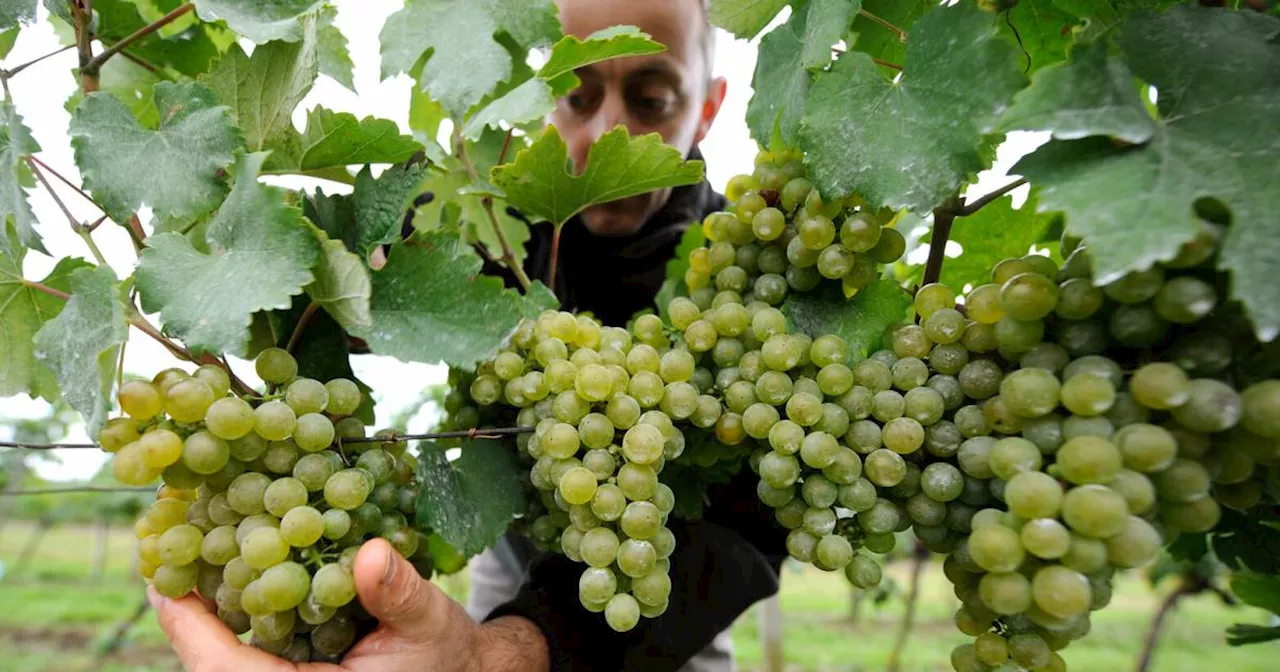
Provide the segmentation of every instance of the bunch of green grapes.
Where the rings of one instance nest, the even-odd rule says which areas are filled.
[[[113,455],[113,473],[122,483],[143,485],[163,480],[156,501],[135,524],[140,574],[163,595],[176,598],[194,591],[217,605],[219,617],[237,634],[252,632],[252,644],[293,661],[337,660],[374,624],[356,600],[352,566],[361,543],[375,536],[384,537],[427,578],[433,573],[432,548],[441,545],[409,524],[416,507],[416,460],[403,441],[336,443],[336,438],[365,438],[365,425],[353,416],[363,397],[355,382],[340,378],[325,383],[297,376],[297,362],[286,351],[272,347],[257,356],[256,371],[275,391],[251,402],[229,393],[230,382],[224,370],[206,365],[189,374],[176,368],[163,371],[151,381],[131,381],[119,388],[118,399],[125,416],[109,420],[98,440]]]
[[[494,359],[481,363],[466,392],[482,413],[501,408],[516,410],[516,425],[537,428],[516,442],[527,465],[534,506],[524,520],[524,528],[535,541],[586,565],[578,585],[581,602],[589,610],[602,613],[615,631],[630,631],[642,617],[656,617],[666,610],[671,587],[668,559],[675,547],[675,537],[665,524],[675,504],[673,491],[658,480],[666,462],[682,455],[686,439],[675,423],[698,413],[719,412],[719,401],[701,393],[694,383],[695,359],[687,350],[671,346],[660,319],[651,315],[640,317],[631,330],[602,326],[593,318],[550,310],[519,325],[508,345]]]

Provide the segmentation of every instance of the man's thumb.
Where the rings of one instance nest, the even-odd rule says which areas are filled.
[[[356,558],[354,566],[354,577],[359,599],[367,611],[385,626],[410,637],[429,637],[439,635],[447,624],[437,621],[447,617],[450,599],[432,583],[420,577],[412,565],[382,539],[373,539],[363,545]]]

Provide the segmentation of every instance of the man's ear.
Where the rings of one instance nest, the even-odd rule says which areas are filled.
[[[694,144],[696,145],[703,140],[711,128],[718,114],[725,99],[727,91],[727,83],[724,77],[716,77],[709,83],[707,94],[701,110]]]

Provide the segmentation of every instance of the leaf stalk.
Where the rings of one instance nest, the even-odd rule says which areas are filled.
[[[117,42],[82,66],[82,73],[96,77],[102,65],[113,56],[135,42],[155,32],[193,10],[195,4],[187,2],[148,25],[141,28]]]

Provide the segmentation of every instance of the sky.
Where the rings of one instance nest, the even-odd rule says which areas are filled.
[[[380,82],[377,35],[387,17],[401,7],[401,0],[337,0],[338,15],[335,24],[348,37],[357,92],[350,91],[322,75],[294,114],[294,124],[303,127],[307,110],[317,105],[362,116],[370,115],[395,121],[407,134],[410,79],[403,75]],[[755,44],[739,40],[720,30],[717,38],[715,72],[727,80],[728,95],[717,120],[702,145],[710,184],[721,190],[732,175],[751,171],[756,147],[744,122],[756,52]],[[77,60],[73,49],[35,64],[9,82],[16,108],[42,148],[38,157],[71,180],[79,182],[67,133],[69,118],[63,104],[78,86],[72,72]],[[374,389],[379,427],[402,409],[416,401],[424,387],[445,381],[443,366],[399,362],[387,357],[364,355],[352,357],[355,374]],[[55,202],[42,188],[28,194],[51,258],[31,251],[24,262],[24,277],[42,278],[62,256],[89,257],[89,252]],[[35,463],[39,475],[54,480],[89,478],[108,457],[95,451],[54,450],[55,460]],[[148,377],[178,363],[161,345],[132,328],[125,358],[126,372]],[[40,21],[24,29],[2,66],[10,68],[54,51],[60,46],[40,4]],[[983,194],[1008,182],[1007,167],[1044,140],[1024,134],[1015,134],[1001,148],[994,168],[982,174],[969,193]],[[95,230],[94,239],[119,278],[131,275],[136,258],[125,229],[108,223]],[[41,417],[47,412],[47,404],[24,397],[0,398],[0,417]],[[97,209],[51,178],[65,205],[80,222],[90,222],[101,216]],[[263,179],[288,188],[319,186],[329,193],[350,192],[346,185],[300,177]],[[260,384],[250,363],[231,358],[232,369],[250,385]],[[429,418],[418,416],[408,429],[424,431]],[[65,441],[86,440],[81,428],[75,428]],[[1015,193],[1015,206],[1025,197],[1025,188]],[[159,323],[157,315],[150,315],[151,324]],[[785,11],[774,22],[785,21]]]

